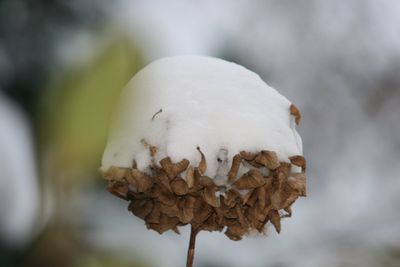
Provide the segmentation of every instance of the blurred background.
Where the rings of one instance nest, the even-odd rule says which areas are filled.
[[[201,267],[243,266],[256,267],[307,267],[400,266],[400,163],[400,2],[395,0],[345,0],[329,1],[307,0],[204,1],[88,0],[1,0],[0,5],[0,266],[77,267],[169,267],[184,266],[189,233],[184,227],[180,236],[173,233],[158,234],[147,230],[142,221],[127,212],[127,204],[106,192],[106,185],[97,172],[106,140],[110,116],[121,88],[141,67],[160,57],[184,54],[198,54],[214,56],[241,64],[254,71],[298,106],[304,117],[299,129],[303,139],[308,166],[308,196],[295,202],[293,217],[283,221],[283,232],[279,235],[270,230],[267,237],[250,237],[235,243],[220,233],[201,233],[198,238],[195,265]]]

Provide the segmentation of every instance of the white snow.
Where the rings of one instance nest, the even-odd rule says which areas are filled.
[[[177,56],[156,60],[138,72],[128,84],[122,93],[120,103],[102,160],[102,170],[106,171],[110,166],[130,167],[135,159],[140,170],[145,170],[151,162],[148,148],[143,147],[142,140],[157,147],[156,162],[169,155],[174,162],[186,158],[195,166],[200,162],[200,153],[195,149],[198,145],[206,157],[208,166],[206,174],[211,177],[215,177],[219,166],[218,155],[225,154],[230,167],[232,157],[243,150],[250,151],[271,150],[277,152],[280,161],[288,161],[288,157],[302,154],[302,141],[295,128],[295,122],[289,111],[291,102],[268,85],[255,73],[239,65],[216,58],[201,56]],[[162,108],[162,112],[152,118]]]

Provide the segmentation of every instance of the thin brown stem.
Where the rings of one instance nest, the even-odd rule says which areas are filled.
[[[189,244],[187,258],[187,262],[186,267],[192,267],[193,265],[194,255],[195,251],[195,247],[196,237],[198,232],[199,231],[192,226],[191,227],[191,231]]]

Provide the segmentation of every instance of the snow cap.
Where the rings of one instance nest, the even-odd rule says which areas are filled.
[[[218,175],[219,162],[226,160],[231,166],[231,159],[241,151],[256,152],[263,150],[275,151],[280,162],[290,162],[289,157],[302,154],[302,141],[295,128],[299,118],[297,110],[290,101],[264,82],[257,74],[237,64],[216,58],[201,56],[176,56],[156,60],[137,73],[123,90],[119,107],[103,157],[101,171],[107,171],[111,166],[130,168],[135,161],[138,170],[145,171],[152,162],[158,163],[168,155],[174,163],[186,159],[196,167],[202,158],[196,148],[199,147],[207,160],[207,176],[214,178]],[[149,152],[149,145],[157,149],[153,159]]]

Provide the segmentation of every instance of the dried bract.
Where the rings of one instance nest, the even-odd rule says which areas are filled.
[[[256,162],[262,165],[271,170],[273,170],[279,167],[280,163],[278,160],[277,154],[275,153],[276,152],[263,150],[261,153],[259,153],[255,159]]]
[[[302,168],[302,171],[305,171],[306,169],[306,161],[304,157],[300,155],[295,155],[297,156],[293,156],[289,158],[292,164],[298,166]]]
[[[290,109],[290,114],[294,116],[295,117],[295,121],[297,125],[300,123],[301,118],[301,114],[297,107],[293,104],[291,104]]]
[[[261,174],[258,170],[252,169],[241,177],[235,182],[233,184],[234,187],[238,189],[253,189],[261,186],[265,184],[265,180]]]

